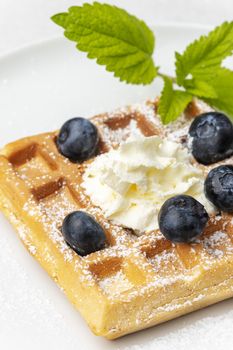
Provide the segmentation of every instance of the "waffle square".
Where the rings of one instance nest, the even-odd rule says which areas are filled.
[[[100,209],[93,205],[81,186],[83,174],[87,165],[92,160],[79,164],[72,163],[58,152],[56,145],[57,131],[21,139],[5,146],[0,154],[0,208],[16,229],[20,238],[26,247],[61,288],[70,300],[83,316],[94,333],[112,339],[152,326],[233,296],[233,216],[219,213],[211,219],[202,237],[193,244],[173,244],[165,239],[159,231],[146,233],[138,238],[131,230],[115,225],[106,219]],[[181,119],[167,127],[162,126],[156,113],[157,100],[143,104],[125,108],[112,113],[97,116],[91,119],[98,127],[101,137],[99,148],[100,153],[107,152],[132,135],[142,134],[145,136],[160,135],[165,138],[168,133],[174,140],[185,143],[190,119],[201,112],[209,110],[208,106],[202,105],[197,101],[192,102]],[[108,247],[102,250],[83,257],[78,256],[65,242],[61,233],[62,222],[66,215],[75,210],[83,210],[93,215],[104,228],[108,241]],[[232,163],[233,159],[229,158],[225,163]],[[205,172],[209,171],[211,167],[205,167]]]

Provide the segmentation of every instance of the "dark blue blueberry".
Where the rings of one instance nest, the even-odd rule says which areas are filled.
[[[177,195],[167,200],[163,205],[160,210],[158,218],[159,220],[159,226],[160,230],[165,237],[167,239],[173,242],[182,243],[186,242],[190,242],[202,233],[205,227],[208,220],[208,215],[203,205],[196,200],[192,197],[187,195]]]
[[[216,112],[210,112],[199,115],[195,118],[191,125],[189,130],[189,134],[192,138],[192,153],[194,157],[198,162],[206,165],[215,163],[228,157],[233,154],[233,125],[226,115]]]
[[[221,165],[211,170],[206,178],[204,186],[205,190],[206,197],[219,209],[226,212],[233,212],[233,165]]]
[[[76,252],[80,255],[83,256],[102,249],[105,248],[107,242],[105,233],[100,224],[96,222],[94,218],[90,215],[84,212],[80,211],[76,211],[69,214],[64,220],[62,226],[62,233],[68,245]]]
[[[57,145],[59,150],[61,154],[73,161],[81,162],[90,158],[95,155],[98,146],[99,138],[97,129],[95,125],[88,120],[83,118],[78,117],[71,119],[64,123],[59,133],[57,140]]]

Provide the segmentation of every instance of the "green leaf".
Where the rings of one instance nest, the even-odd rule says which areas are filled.
[[[154,64],[152,56],[154,50],[155,42],[154,34],[147,26],[144,22],[129,14],[125,10],[109,5],[95,2],[92,4],[85,4],[82,6],[77,6],[71,7],[67,13],[58,14],[52,17],[53,21],[65,29],[65,36],[69,39],[77,43],[77,48],[82,51],[87,52],[89,58],[96,59],[98,64],[105,65],[107,70],[113,72],[115,76],[128,83],[139,84],[147,84],[151,83],[157,74],[157,69]]]
[[[177,119],[184,111],[188,104],[192,99],[192,95],[187,92],[173,89],[173,85],[171,79],[165,77],[164,80],[164,87],[161,96],[159,104],[158,112],[160,116],[163,123],[167,124]]]
[[[68,14],[66,13],[60,13],[55,15],[54,15],[51,19],[58,25],[64,28],[65,29],[68,24],[68,19],[69,21]]]
[[[214,78],[209,81],[209,83],[213,87],[217,94],[217,98],[211,99],[203,99],[212,106],[224,112],[229,115],[229,117],[233,118],[233,72],[228,69],[224,68],[219,68]]]
[[[224,22],[223,24],[216,28],[207,35],[203,36],[196,40],[187,47],[183,54],[176,53],[176,69],[177,81],[179,85],[183,85],[185,80],[190,74],[192,78],[197,78],[203,81],[209,78],[213,74],[214,70],[220,66],[223,60],[228,56],[232,55],[233,51],[233,22]]]
[[[195,96],[202,98],[217,98],[217,94],[214,88],[207,82],[195,79],[190,79],[192,80],[185,80],[183,85],[188,92]]]

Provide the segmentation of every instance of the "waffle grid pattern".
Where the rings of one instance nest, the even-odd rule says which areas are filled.
[[[7,183],[12,182],[12,186],[20,188],[16,195],[21,197],[21,206],[25,214],[42,225],[44,231],[56,245],[68,264],[72,260],[81,282],[91,287],[95,286],[100,294],[112,301],[122,300],[128,301],[147,290],[154,291],[179,282],[179,286],[186,280],[191,282],[196,275],[204,277],[204,271],[213,270],[220,265],[220,261],[231,264],[233,250],[232,231],[232,217],[219,215],[212,218],[204,234],[198,241],[191,245],[183,244],[173,245],[158,232],[151,232],[138,237],[130,230],[114,225],[104,218],[99,208],[94,207],[90,200],[85,194],[81,186],[82,176],[89,161],[79,165],[71,162],[60,155],[56,147],[56,133],[49,133],[20,140],[8,145],[3,151],[0,162],[1,168],[1,178]],[[146,136],[157,134],[166,134],[155,117],[155,107],[149,104],[143,116],[143,111],[130,113],[126,111],[111,115],[103,115],[93,118],[100,131],[101,136],[100,147],[100,152],[105,152],[112,147],[117,147],[118,143],[134,133],[141,133]],[[102,250],[84,257],[80,257],[67,246],[63,239],[61,232],[61,225],[64,217],[72,211],[81,209],[91,213],[104,228],[108,239],[108,247]],[[180,139],[185,137],[186,126],[184,125],[184,135],[179,134]],[[33,253],[33,246],[29,249]],[[178,293],[182,295],[182,288]]]

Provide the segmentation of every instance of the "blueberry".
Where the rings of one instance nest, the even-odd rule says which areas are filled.
[[[189,130],[189,134],[192,138],[192,153],[194,157],[198,162],[206,165],[215,163],[228,157],[233,154],[233,125],[226,115],[216,112],[209,112],[200,115],[194,119],[191,125]]]
[[[186,242],[190,242],[202,233],[208,220],[208,215],[203,205],[196,200],[192,197],[187,195],[177,195],[165,201],[160,210],[158,218],[159,220],[159,226],[160,230],[165,237],[167,239],[173,242],[182,243]]]
[[[98,132],[96,126],[88,120],[83,118],[78,117],[71,119],[64,123],[59,133],[57,140],[57,145],[59,150],[61,154],[73,161],[81,162],[90,158],[96,153],[98,145],[99,139]]]
[[[101,226],[95,220],[92,216],[84,212],[80,211],[75,211],[66,216],[63,222],[62,227],[62,233],[68,245],[76,252],[80,255],[83,256],[102,249],[105,248],[107,242],[105,233]]]
[[[211,170],[206,178],[204,186],[205,190],[206,197],[219,209],[226,212],[233,212],[233,165],[221,165]]]

